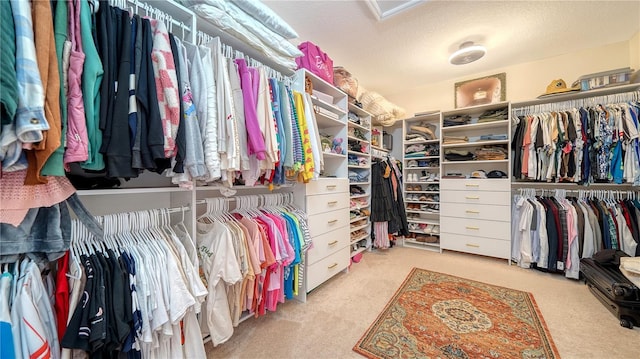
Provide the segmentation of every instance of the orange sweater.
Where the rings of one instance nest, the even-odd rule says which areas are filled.
[[[42,168],[49,157],[60,146],[61,130],[61,121],[59,97],[60,91],[60,82],[54,37],[52,13],[49,0],[37,0],[32,2],[32,13],[37,60],[43,88],[45,92],[45,116],[50,128],[43,132],[43,140],[30,150],[26,150],[28,168],[25,185],[34,185],[47,182],[47,179],[40,174]]]

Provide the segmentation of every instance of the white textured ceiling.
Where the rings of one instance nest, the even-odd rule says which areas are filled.
[[[557,56],[575,51],[628,40],[640,29],[640,1],[427,1],[379,22],[365,1],[262,0],[299,33],[299,41],[312,40],[331,56],[335,65],[343,66],[353,73],[362,86],[387,96],[398,94],[427,84],[483,72],[511,65]],[[488,48],[487,55],[475,63],[461,66],[448,65],[447,57],[468,39]]]

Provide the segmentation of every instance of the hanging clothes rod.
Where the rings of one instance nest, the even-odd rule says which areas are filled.
[[[141,16],[147,16],[164,22],[167,26],[168,31],[173,33],[173,25],[181,29],[183,33],[182,39],[185,40],[184,31],[192,32],[191,26],[188,25],[181,21],[176,20],[172,16],[148,3],[137,0],[111,0],[110,4],[122,9],[131,10],[132,12]]]
[[[275,78],[281,81],[291,83],[291,77],[283,75],[281,72],[274,69],[266,65],[259,61],[244,54],[243,52],[236,50],[231,46],[222,42],[221,41],[222,49],[222,55],[227,58],[231,59],[244,58],[247,62],[249,66],[254,67],[260,67],[264,68],[267,72],[267,76],[271,78]],[[197,45],[203,45],[212,41],[216,38],[200,30],[198,30],[196,34],[197,40]]]
[[[524,115],[554,111],[562,111],[575,108],[622,103],[631,102],[636,102],[640,101],[640,90],[626,92],[606,95],[588,97],[579,99],[575,99],[542,104],[538,104],[513,108],[512,112],[516,115]]]

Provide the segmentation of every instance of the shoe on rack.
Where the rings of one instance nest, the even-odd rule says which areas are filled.
[[[435,235],[439,235],[439,225],[433,225],[431,232],[431,234]]]
[[[432,234],[433,232],[434,225],[433,224],[429,224],[424,227],[426,228],[423,228],[423,232],[426,234]]]

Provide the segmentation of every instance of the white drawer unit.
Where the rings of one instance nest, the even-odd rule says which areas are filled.
[[[311,215],[343,209],[349,207],[349,197],[343,193],[331,193],[333,194],[313,195],[307,197],[307,214]]]
[[[313,264],[317,262],[321,259],[343,249],[349,244],[349,226],[344,226],[338,229],[319,235],[313,239],[313,247],[307,251],[307,260],[308,264]]]
[[[349,208],[342,208],[334,211],[308,216],[308,222],[310,234],[312,238],[325,233],[342,227],[349,226]]]
[[[469,219],[477,219],[495,221],[503,221],[510,222],[510,206],[504,206],[477,204],[451,203],[444,202],[440,206],[440,211],[441,217],[453,217]]]
[[[306,277],[306,288],[307,292],[311,291],[327,280],[348,267],[350,262],[350,254],[347,246],[344,250],[338,251],[320,260],[313,264],[307,264]]]
[[[462,219],[454,217],[442,217],[440,222],[441,224],[440,233],[450,233],[463,235],[473,237],[480,237],[508,241],[510,240],[510,222],[469,219]]]
[[[319,178],[319,179],[311,181],[305,185],[306,189],[306,195],[308,196],[320,194],[339,193],[349,193],[349,183],[348,179],[344,178]]]
[[[510,192],[502,191],[501,192],[495,191],[467,191],[443,190],[441,200],[443,202],[452,203],[475,204],[498,205],[510,205]]]
[[[509,260],[510,255],[511,217],[511,192],[509,179],[443,179],[440,184],[441,189],[440,206],[440,227],[441,248],[474,254],[502,258]]]
[[[443,179],[440,184],[440,190],[473,191],[503,191],[510,192],[510,179]]]
[[[481,255],[505,259],[509,259],[510,255],[510,241],[506,240],[495,239],[479,237],[474,237],[467,235],[448,233],[442,233],[442,238],[441,247],[445,249]]]
[[[307,293],[329,279],[336,274],[346,269],[350,262],[350,248],[349,182],[347,178],[320,178],[303,185],[297,185],[294,191],[295,201],[298,205],[305,209],[310,234],[313,245],[307,252],[305,262],[305,285]]]

